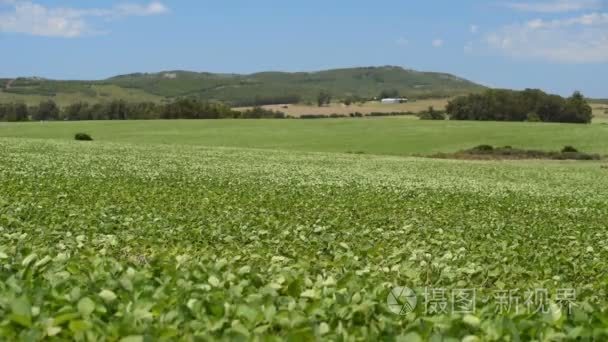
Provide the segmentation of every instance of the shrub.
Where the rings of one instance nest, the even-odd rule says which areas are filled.
[[[489,152],[494,150],[494,147],[490,145],[479,145],[475,147],[471,150],[478,152]]]
[[[561,152],[564,153],[573,153],[580,152],[577,149],[572,146],[565,146],[562,150]]]
[[[440,111],[436,111],[431,105],[427,111],[423,112],[422,112],[418,115],[421,120],[445,120],[446,118],[445,113]]]
[[[320,119],[329,118],[329,116],[321,114],[305,114],[300,116],[300,119]]]
[[[542,121],[539,115],[538,114],[534,112],[531,112],[527,114],[527,118],[526,121],[531,122],[540,122]]]
[[[75,140],[82,141],[93,141],[92,137],[88,134],[84,133],[79,133],[75,134]]]

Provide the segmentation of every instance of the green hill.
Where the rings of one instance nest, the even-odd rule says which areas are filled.
[[[161,101],[177,97],[192,96],[207,100],[216,100],[230,103],[236,106],[257,103],[288,103],[313,101],[321,90],[329,91],[335,99],[350,96],[369,98],[376,96],[385,90],[396,90],[403,96],[414,98],[445,97],[478,91],[485,87],[449,74],[409,70],[399,67],[387,66],[326,70],[328,71],[291,73],[283,72],[265,72],[246,75],[229,74],[200,73],[184,71],[167,71],[156,73],[138,73],[118,76],[98,81],[60,81],[35,78],[0,79],[0,101],[22,101],[34,103],[46,98],[53,98],[62,105],[78,101],[100,102],[115,99],[124,99],[128,101]]]

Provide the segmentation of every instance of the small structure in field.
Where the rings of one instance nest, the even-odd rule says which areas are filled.
[[[383,104],[397,104],[409,102],[407,98],[385,98],[381,100],[382,105]]]

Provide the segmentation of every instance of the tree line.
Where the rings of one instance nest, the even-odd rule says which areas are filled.
[[[86,102],[75,103],[61,108],[52,100],[40,102],[38,106],[28,106],[22,103],[16,103],[0,104],[0,121],[9,121],[13,122],[26,121],[51,121],[66,120],[70,121],[87,120],[131,120],[166,119],[192,119],[257,118],[286,118],[284,113],[257,107],[244,111],[236,111],[221,103],[215,103],[186,98],[165,104],[160,104],[149,102],[130,103],[122,100],[117,100],[105,103],[90,104]]]
[[[580,92],[576,92],[568,99],[557,95],[551,95],[536,89],[527,89],[523,91],[501,90],[490,89],[480,94],[473,94],[459,97],[449,102],[446,109],[447,113],[452,120],[475,120],[498,121],[531,121],[577,123],[590,123],[593,117],[592,109]]]

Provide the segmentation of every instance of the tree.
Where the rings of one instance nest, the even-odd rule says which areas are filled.
[[[14,112],[15,118],[14,116],[15,121],[19,122],[24,121],[28,121],[29,119],[29,114],[28,107],[23,103],[18,103],[14,105]]]
[[[566,100],[566,104],[561,116],[561,122],[582,123],[590,123],[593,117],[592,110],[591,106],[587,103],[584,97],[580,92],[576,91],[571,97]]]
[[[592,120],[592,110],[585,100],[582,94],[575,92],[572,97],[565,99],[559,96],[547,94],[540,90],[528,89],[520,92],[516,91],[491,89],[481,94],[474,94],[459,97],[449,102],[446,109],[452,120],[484,120],[507,121],[532,121],[555,122],[588,123]]]
[[[380,94],[379,98],[381,99],[392,98],[399,98],[400,96],[399,91],[395,89],[392,89],[388,90],[383,90]]]
[[[76,120],[86,120],[88,115],[87,114],[89,107],[88,103],[78,102],[80,103],[75,103],[70,105],[64,109],[64,118],[71,121]]]
[[[331,98],[332,98],[330,93],[326,91],[320,91],[317,97],[317,103],[319,107],[323,107],[322,106],[327,104],[328,106],[331,102]]]
[[[53,100],[41,101],[34,115],[34,119],[37,120],[42,121],[55,120],[59,119],[60,110],[56,103]]]

